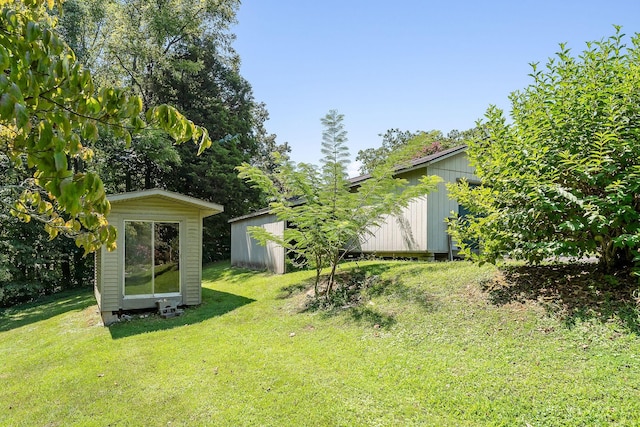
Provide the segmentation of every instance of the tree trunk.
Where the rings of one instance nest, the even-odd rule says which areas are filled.
[[[69,256],[63,256],[63,258],[61,262],[62,282],[62,287],[65,288],[70,287],[71,283],[71,268]]]
[[[314,298],[316,298],[317,299],[319,291],[318,289],[319,285],[321,270],[322,269],[316,268],[316,274],[314,286]]]
[[[319,285],[320,277],[322,269],[322,258],[316,254],[316,260],[315,258],[316,268],[316,275],[314,287],[314,298],[318,299],[319,292],[319,288],[318,290]]]
[[[76,250],[73,255],[74,275],[74,286],[82,286],[85,278],[84,276],[85,274],[87,263],[87,258],[83,256],[82,250]]]
[[[329,276],[327,285],[327,289],[325,295],[327,299],[327,301],[330,297],[331,292],[333,291],[333,287],[335,280],[335,275],[337,267],[339,260],[339,253],[335,253],[332,259],[330,275]]]
[[[629,247],[616,247],[614,241],[609,237],[605,237],[601,244],[601,250],[600,265],[603,270],[608,273],[613,273],[621,269],[627,268],[633,265],[633,261],[634,257],[633,252]]]
[[[130,193],[132,186],[131,171],[128,168],[125,174],[125,191]]]

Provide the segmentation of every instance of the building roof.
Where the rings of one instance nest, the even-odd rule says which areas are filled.
[[[248,214],[233,218],[228,220],[228,223],[232,223],[243,220],[270,214],[271,209],[268,207],[266,208],[262,208],[258,210],[252,212]]]
[[[209,216],[220,213],[224,211],[224,207],[220,205],[181,194],[160,189],[148,189],[150,190],[145,190],[108,195],[107,198],[111,204],[115,204],[123,202],[128,202],[141,199],[156,197],[168,200],[200,210],[203,217]]]
[[[466,151],[468,147],[465,145],[460,146],[441,151],[430,155],[414,159],[411,160],[407,166],[399,167],[396,173],[403,173],[426,167],[431,164],[441,161],[445,159]],[[248,214],[233,218],[228,221],[230,223],[270,214],[270,208],[263,208]],[[348,179],[352,187],[357,187],[362,182],[372,177],[370,174],[365,174],[360,176]],[[298,201],[300,204],[302,201]]]
[[[431,164],[441,161],[447,158],[458,154],[467,150],[467,146],[465,145],[460,146],[448,149],[426,156],[410,160],[407,166],[399,167],[396,173],[403,173],[426,167]],[[351,184],[357,184],[372,177],[370,174],[367,174],[356,177],[350,179]]]

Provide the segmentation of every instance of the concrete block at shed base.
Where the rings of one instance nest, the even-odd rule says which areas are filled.
[[[104,326],[109,326],[119,321],[118,315],[110,311],[105,311],[101,312],[102,321]]]
[[[161,317],[166,318],[174,317],[183,314],[183,310],[177,308],[177,302],[165,299],[164,300],[160,300],[156,302],[158,307],[158,311]]]

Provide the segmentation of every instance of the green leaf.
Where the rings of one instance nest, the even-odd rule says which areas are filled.
[[[61,171],[66,170],[68,169],[67,158],[66,154],[63,152],[55,152],[54,155],[55,167],[56,171]]]
[[[198,155],[202,154],[202,152],[210,147],[212,143],[207,130],[203,128],[202,131],[202,135],[200,139],[198,151]]]
[[[4,70],[9,68],[10,64],[11,57],[9,53],[6,48],[3,47],[5,46],[0,45],[0,69]],[[4,91],[6,84],[3,84],[3,81],[0,80],[0,91]],[[3,74],[2,75],[2,76],[7,83],[8,81],[7,77]]]
[[[130,133],[125,131],[124,134],[124,138],[126,147],[128,148],[131,146],[132,138],[131,134]]]
[[[24,101],[23,95],[21,91],[19,86],[15,83],[11,82],[6,89],[6,93],[7,93],[12,96],[16,100],[13,102],[18,102],[23,103]]]
[[[27,24],[25,35],[25,38],[27,42],[32,42],[38,38],[41,34],[41,32],[39,26],[36,22],[30,21]]]
[[[102,108],[99,101],[96,98],[92,97],[88,97],[86,101],[86,106],[88,110],[91,114],[96,115],[100,112]]]
[[[52,141],[53,137],[53,130],[50,121],[42,121],[38,124],[39,138],[36,147],[41,150],[49,147]]]
[[[24,129],[28,127],[29,123],[29,115],[26,108],[23,104],[17,103],[14,106],[14,111],[16,122],[16,126],[20,129]]]
[[[88,121],[84,123],[82,130],[82,137],[86,140],[92,141],[96,141],[99,137],[98,128],[94,122],[92,121]]]
[[[0,97],[0,118],[7,121],[12,119],[14,114],[15,98],[7,93],[3,93]]]
[[[78,135],[74,133],[72,133],[69,137],[68,146],[69,154],[73,156],[79,153],[82,148],[82,144]]]

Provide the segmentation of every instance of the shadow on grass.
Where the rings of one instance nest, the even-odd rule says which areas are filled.
[[[395,324],[396,320],[394,316],[366,306],[358,306],[351,309],[349,313],[352,318],[357,322],[367,324],[371,326],[375,326],[387,328]]]
[[[91,288],[83,288],[58,293],[44,297],[34,302],[0,310],[0,332],[8,331],[20,327],[48,319],[70,311],[81,311],[92,305],[96,304]]]
[[[130,321],[125,321],[108,326],[113,339],[118,339],[145,333],[171,329],[205,321],[209,319],[223,315],[245,305],[254,302],[255,300],[238,295],[223,292],[206,288],[202,288],[202,304],[195,307],[187,307],[182,315],[177,317],[165,319],[155,314],[149,313],[148,317],[140,318],[135,317]]]
[[[314,280],[305,280],[305,281],[298,283],[282,287],[279,293],[276,297],[276,299],[287,299],[299,294],[304,293],[309,291],[313,288]]]
[[[385,280],[378,283],[368,290],[367,294],[371,297],[385,296],[405,302],[417,304],[423,309],[429,312],[435,311],[436,303],[435,298],[431,295],[423,290],[412,286],[408,286],[399,280],[401,278],[394,278],[394,280]]]
[[[602,322],[606,322],[615,317],[629,332],[640,333],[640,309],[632,294],[638,287],[637,279],[630,275],[628,271],[621,271],[612,275],[608,275],[599,270],[597,264],[576,264],[560,264],[536,266],[508,266],[501,269],[499,275],[483,284],[483,290],[488,294],[490,302],[496,305],[502,305],[514,302],[524,303],[533,301],[541,305],[549,313],[561,317],[569,328],[578,322],[592,319]]]
[[[433,311],[435,306],[432,296],[419,288],[406,285],[402,279],[406,275],[420,274],[420,267],[403,272],[402,277],[382,278],[382,274],[396,266],[389,263],[370,264],[358,265],[340,272],[336,276],[336,284],[332,296],[327,299],[322,293],[326,288],[326,284],[322,282],[326,277],[321,278],[320,295],[317,299],[313,299],[313,281],[283,287],[278,297],[284,299],[307,292],[308,299],[301,308],[300,312],[318,312],[327,317],[343,315],[349,315],[355,322],[387,327],[396,323],[394,310],[386,314],[383,308],[375,308],[368,304],[372,298],[383,297],[393,305],[415,304],[428,311]]]
[[[267,274],[269,275],[274,274],[265,270],[261,271],[252,270],[238,267],[232,267],[229,261],[222,261],[210,264],[209,264],[203,268],[202,276],[202,280],[214,282],[219,280],[223,280],[226,282],[235,283],[244,282],[261,274]]]

